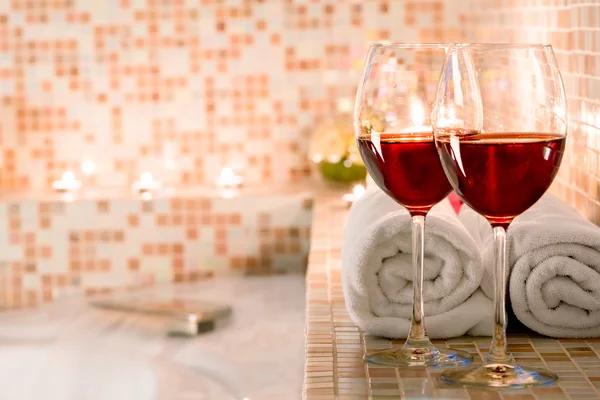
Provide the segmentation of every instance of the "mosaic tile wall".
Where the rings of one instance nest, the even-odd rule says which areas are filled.
[[[408,42],[450,40],[458,37],[458,8],[445,6],[444,1],[270,0],[0,0],[0,189],[46,188],[66,170],[91,172],[90,184],[105,187],[128,186],[142,171],[149,171],[165,183],[177,185],[212,183],[222,167],[231,166],[244,172],[246,182],[290,182],[311,174],[307,159],[308,135],[317,122],[334,112],[338,98],[353,95],[367,42],[389,38]]]
[[[563,76],[569,103],[569,138],[566,155],[553,190],[596,224],[600,224],[600,3],[596,0],[477,0],[463,1],[451,0],[459,7],[466,7],[460,23],[467,28],[465,34],[467,40],[487,42],[545,42],[553,45]]]
[[[313,204],[310,195],[251,196],[231,198],[182,198],[143,200],[62,201],[48,202],[33,201],[0,201],[0,306],[16,307],[30,305],[72,295],[101,293],[113,289],[171,282],[192,281],[230,272],[249,274],[269,274],[305,272]]]

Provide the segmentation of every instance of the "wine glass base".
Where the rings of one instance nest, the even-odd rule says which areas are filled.
[[[439,349],[433,346],[429,347],[414,347],[402,346],[404,347],[385,350],[365,355],[363,359],[366,363],[377,366],[386,367],[454,367],[465,366],[469,364],[473,357],[470,353],[459,350],[445,348]]]
[[[445,370],[439,378],[444,382],[462,385],[477,386],[496,388],[522,388],[532,386],[538,386],[551,384],[557,380],[558,376],[549,370],[531,368],[507,363],[488,363],[481,365],[466,368]]]

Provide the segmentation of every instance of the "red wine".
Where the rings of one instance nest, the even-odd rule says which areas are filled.
[[[412,215],[425,215],[431,207],[446,197],[452,189],[444,173],[432,134],[386,134],[377,141],[374,136],[359,137],[358,142],[358,148],[369,172],[380,188],[399,203],[408,209]]]
[[[494,226],[499,225],[507,227],[513,219],[537,202],[546,191],[556,175],[564,152],[565,138],[559,135],[546,133],[498,133],[470,134],[462,132],[451,132],[439,136],[438,145],[441,159],[448,178],[459,195],[470,207],[487,218]]]

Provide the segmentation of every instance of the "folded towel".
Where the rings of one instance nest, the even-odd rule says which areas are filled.
[[[408,212],[377,188],[372,187],[352,206],[344,232],[342,255],[342,282],[348,311],[354,322],[365,332],[376,335],[395,338],[405,338],[408,333],[412,311],[412,237],[410,216]],[[448,338],[465,334],[480,335],[490,335],[492,331],[492,302],[479,288],[482,275],[481,258],[479,250],[447,200],[433,207],[427,218],[425,233],[424,300],[426,318],[425,322],[428,335],[433,338]]]
[[[535,205],[520,216],[509,226],[507,239],[509,274],[509,296],[514,314],[522,323],[541,334],[557,337],[600,337],[600,228],[585,219],[574,209],[551,194],[546,194]],[[483,291],[491,297],[493,292],[493,239],[490,225],[470,208],[463,206],[459,218],[482,247],[483,260],[485,271],[482,285]]]

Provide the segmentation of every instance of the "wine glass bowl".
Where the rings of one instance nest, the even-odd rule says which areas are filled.
[[[566,98],[562,80],[551,45],[519,44],[465,44],[451,46],[441,73],[433,119],[435,141],[443,168],[450,183],[463,202],[487,219],[493,229],[495,261],[494,270],[494,317],[495,325],[490,352],[481,366],[446,371],[441,374],[441,380],[461,384],[505,388],[548,384],[558,378],[550,371],[529,368],[516,364],[507,349],[505,303],[507,261],[506,248],[506,230],[514,219],[538,201],[551,185],[557,173],[563,154],[567,137]]]
[[[436,348],[427,337],[425,332],[422,290],[423,280],[424,230],[425,217],[429,210],[448,195],[452,189],[444,173],[434,141],[430,115],[435,102],[439,72],[446,58],[447,45],[437,44],[388,44],[371,44],[364,64],[363,75],[357,93],[354,117],[355,134],[359,151],[369,173],[378,186],[389,196],[409,211],[412,220],[413,290],[413,308],[411,326],[406,343],[402,347],[365,355],[365,361],[372,364],[395,367],[408,366],[458,366],[468,364],[472,358],[469,353],[457,350]]]
[[[533,205],[546,191],[556,175],[565,148],[565,137],[555,133],[519,132],[485,133],[478,134],[460,133],[454,132],[440,133],[438,142],[439,150],[449,180],[465,203],[484,216],[493,224],[498,224],[507,227],[513,219]]]
[[[379,149],[370,137],[359,137],[357,141],[360,153],[375,182],[392,198],[409,210],[412,215],[426,215],[430,208],[446,197],[452,190],[444,174],[432,136],[414,137],[407,137],[400,134],[386,134],[380,138]],[[418,168],[413,167],[423,163],[426,167]],[[422,184],[428,182],[427,186]]]

